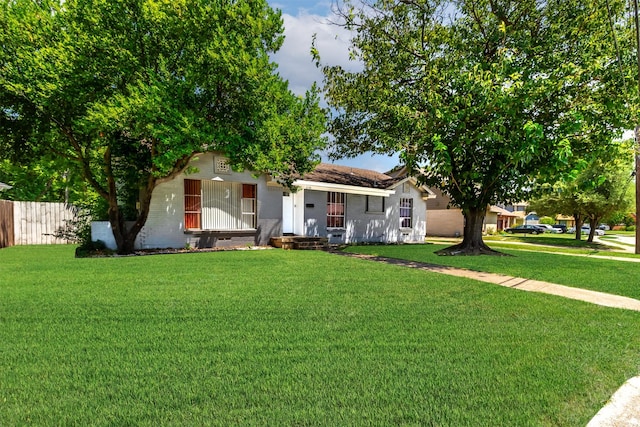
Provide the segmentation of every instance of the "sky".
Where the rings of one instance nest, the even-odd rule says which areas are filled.
[[[320,53],[322,63],[330,65],[341,65],[348,69],[357,69],[357,64],[348,60],[349,32],[335,25],[331,25],[330,21],[335,19],[331,11],[331,0],[268,0],[271,7],[282,10],[285,32],[285,40],[281,49],[273,56],[273,60],[279,64],[279,72],[282,77],[289,81],[289,86],[294,93],[302,95],[310,88],[314,81],[321,87],[323,79],[322,74],[311,59],[310,51],[313,35],[316,34],[316,45]],[[375,170],[381,172],[390,170],[399,163],[398,156],[382,156],[367,154],[351,159],[343,159],[332,161],[323,155],[323,161],[342,165]]]

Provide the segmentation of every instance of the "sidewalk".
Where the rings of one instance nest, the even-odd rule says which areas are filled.
[[[584,301],[603,306],[617,308],[640,311],[640,301],[632,298],[594,291],[571,287],[535,280],[519,278],[498,274],[474,271],[466,269],[412,261],[360,254],[341,252],[335,252],[336,254],[390,264],[403,266],[412,268],[482,281],[525,291],[538,292],[560,296],[571,299]]]
[[[640,311],[640,301],[632,298],[576,288],[545,282],[490,273],[480,272],[465,269],[418,262],[375,256],[335,251],[334,254],[356,258],[419,269],[427,271],[472,279],[526,291],[545,293],[587,302],[603,306],[629,310]],[[607,403],[588,424],[587,427],[640,427],[640,375],[629,380],[618,389]]]
[[[517,248],[509,247],[508,249],[521,251],[525,251],[545,253],[552,253],[556,255],[579,257],[584,257],[602,259],[612,260],[624,262],[633,262],[640,263],[640,258],[636,258],[616,256],[569,253],[555,251],[552,249],[557,249],[557,246],[548,245],[516,241],[509,241],[509,245],[521,246],[523,248]],[[607,241],[600,240],[596,238],[595,241],[609,247],[613,252],[634,254],[635,250],[635,247],[623,246],[618,246],[617,244]],[[458,239],[430,237],[427,241],[430,243],[445,244],[455,244],[460,243],[461,239]],[[528,249],[527,246],[534,246],[537,248],[547,248],[550,250]],[[494,241],[488,240],[486,243],[491,246]],[[499,245],[492,248],[498,250],[502,249]],[[497,243],[503,243],[499,241],[495,241]]]

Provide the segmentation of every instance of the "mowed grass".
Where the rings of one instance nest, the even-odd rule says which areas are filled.
[[[0,250],[0,425],[293,425],[584,426],[617,388],[640,370],[640,313],[611,309],[541,294],[532,294],[483,283],[317,252],[265,250],[97,259],[74,259],[72,247],[13,247]]]
[[[532,279],[615,294],[640,299],[640,263],[621,260],[602,259],[589,256],[574,256],[525,250],[528,245],[520,245],[518,249],[509,249],[496,245],[495,249],[510,256],[439,256],[433,252],[451,245],[431,244],[418,245],[354,246],[346,249],[347,251],[449,266],[465,268],[472,270],[506,274],[511,276]],[[597,252],[592,255],[612,255],[609,253]],[[490,247],[492,242],[486,242]]]

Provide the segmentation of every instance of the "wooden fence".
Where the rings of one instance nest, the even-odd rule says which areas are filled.
[[[13,202],[8,201],[0,200],[0,248],[6,247],[14,245],[14,219]]]
[[[65,240],[57,238],[53,236],[59,228],[65,226],[66,221],[74,219],[76,215],[74,208],[63,203],[33,202],[16,202],[0,201],[0,247],[16,245],[45,244],[56,244],[69,243]]]

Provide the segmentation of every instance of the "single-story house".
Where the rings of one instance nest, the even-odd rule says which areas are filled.
[[[435,196],[427,201],[427,236],[452,237],[459,237],[463,236],[464,228],[464,218],[461,209],[450,206],[450,198],[435,188],[430,190]],[[503,230],[514,225],[519,217],[517,213],[509,211],[498,206],[487,206],[483,228],[483,233],[492,233]]]
[[[573,227],[575,227],[576,223],[576,222],[573,216],[569,216],[557,214],[555,218],[556,224],[560,224],[564,225],[568,228]]]
[[[314,171],[294,181],[295,191],[286,188],[266,174],[257,175],[249,171],[239,172],[232,171],[225,157],[214,153],[205,153],[190,163],[198,172],[181,175],[170,181],[159,185],[153,192],[149,216],[136,241],[136,248],[181,248],[187,246],[202,248],[247,245],[267,245],[272,237],[294,235],[326,238],[333,244],[365,242],[423,242],[426,236],[427,220],[427,200],[436,196],[428,189],[417,185],[414,179],[404,176],[392,176],[369,170],[321,163]],[[92,225],[92,240],[103,240],[110,247],[116,247],[108,222],[97,222]]]
[[[437,189],[430,189],[435,194],[434,198],[427,200],[427,236],[452,237],[459,237],[463,236],[464,230],[464,218],[461,209],[450,206],[450,198]]]
[[[486,214],[482,232],[489,233],[495,233],[516,225],[516,220],[518,219],[518,215],[498,206],[490,206]]]

